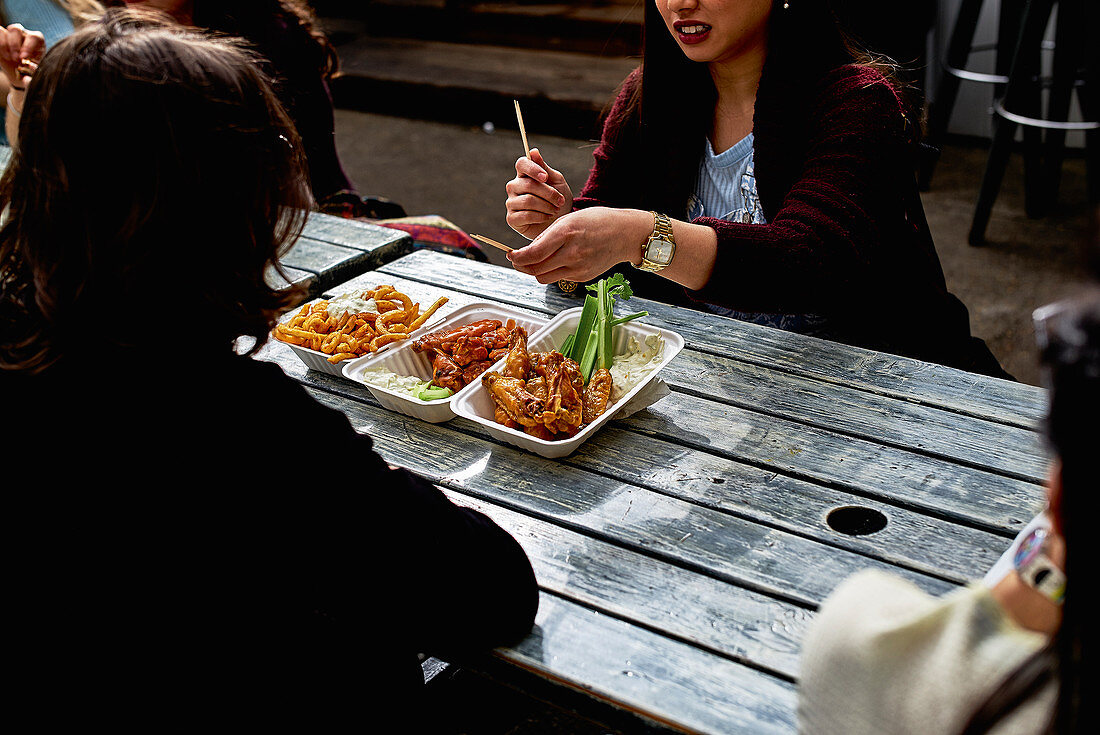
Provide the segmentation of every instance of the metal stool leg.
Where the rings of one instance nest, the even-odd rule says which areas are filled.
[[[1047,21],[1050,16],[1054,0],[1027,0],[1021,23],[1019,39],[1016,44],[1008,80],[1000,105],[1004,110],[1019,110],[1022,102],[1031,98],[1036,83],[1034,61],[1040,48]],[[994,115],[994,134],[968,240],[971,245],[980,245],[984,243],[985,230],[1006,168],[1018,123],[1013,118],[1002,115]]]
[[[967,63],[982,5],[984,0],[962,0],[949,41],[934,97],[929,104],[925,142],[935,150],[922,160],[918,180],[921,189],[927,189],[938,157],[938,149],[945,134],[958,93],[961,80],[953,71],[963,69]]]
[[[1082,52],[1086,38],[1084,34],[1086,18],[1080,0],[1061,0],[1058,5],[1055,35],[1055,49],[1052,71],[1052,80],[1047,109],[1047,119],[1058,122],[1068,122],[1073,92],[1083,59]],[[1053,127],[1046,131],[1043,147],[1043,166],[1044,170],[1040,206],[1043,213],[1051,208],[1057,199],[1065,150],[1066,128]]]

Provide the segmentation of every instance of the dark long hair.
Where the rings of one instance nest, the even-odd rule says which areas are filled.
[[[643,42],[640,84],[631,78],[632,98],[617,110],[605,110],[605,116],[615,115],[620,136],[611,144],[641,157],[652,167],[652,174],[639,184],[643,188],[636,206],[683,217],[693,187],[706,136],[710,133],[717,96],[707,65],[688,59],[671,36],[654,2],[646,2],[643,23]],[[852,62],[874,66],[888,78],[896,81],[896,64],[888,58],[865,51],[854,38],[847,34],[825,0],[790,0],[788,8],[783,9],[783,0],[774,0],[768,30],[768,49],[764,72],[783,93],[809,99],[808,91],[827,71]]]
[[[1100,725],[1100,703],[1084,689],[1087,662],[1096,650],[1097,629],[1086,590],[1097,568],[1098,554],[1089,526],[1097,517],[1097,484],[1096,451],[1100,444],[1100,289],[1094,289],[1088,295],[1077,297],[1048,327],[1050,337],[1041,354],[1050,398],[1044,433],[1060,463],[1062,488],[1062,519],[1066,550],[1065,574],[1068,580],[1059,631],[1055,637],[1059,691],[1054,731],[1062,734],[1095,733]]]
[[[1100,445],[1100,287],[1094,287],[1068,300],[1041,325],[1040,359],[1049,398],[1048,409],[1043,424],[1045,438],[1060,467],[1062,491],[1060,519],[1066,548],[1065,571],[1067,579],[1061,623],[1051,642],[1012,672],[977,710],[963,732],[969,735],[986,732],[1013,710],[1055,679],[1058,687],[1056,707],[1046,732],[1061,735],[1090,735],[1100,728],[1100,703],[1084,689],[1085,680],[1092,678],[1085,668],[1096,648],[1097,631],[1087,591],[1098,564],[1098,551],[1090,526],[1097,516],[1097,483],[1096,450]]]
[[[318,25],[315,13],[310,4],[301,0],[195,0],[194,21],[196,26],[249,39],[265,50],[273,49],[273,38],[288,37],[292,40],[285,53],[306,54],[324,78],[330,78],[338,71],[339,63],[337,52],[322,29]]]
[[[316,14],[311,4],[302,0],[194,0],[192,15],[193,24],[197,27],[248,39],[270,53],[277,38],[279,44],[285,44],[287,37],[292,41],[287,53],[305,54],[325,78],[331,77],[338,71],[339,61],[337,53],[327,36],[318,24]],[[126,0],[104,0],[105,7],[126,7]]]
[[[228,348],[239,335],[253,336],[262,345],[275,317],[295,295],[269,286],[270,271],[281,273],[277,260],[301,232],[312,201],[298,135],[251,56],[231,40],[208,37],[147,12],[117,9],[63,39],[46,53],[28,88],[13,157],[0,182],[0,205],[9,216],[0,233],[0,368],[38,372],[67,355],[92,346],[157,344],[185,334],[188,344],[219,343]]]

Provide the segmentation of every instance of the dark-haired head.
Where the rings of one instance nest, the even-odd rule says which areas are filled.
[[[707,64],[689,60],[668,31],[656,2],[646,0],[643,24],[642,75],[633,102],[622,111],[624,134],[639,141],[641,152],[657,168],[639,206],[682,216],[696,176],[699,160],[712,124],[717,95]],[[809,100],[809,89],[828,71],[848,63],[872,64],[891,77],[892,62],[866,54],[845,31],[826,0],[788,0],[772,0],[768,23],[766,72],[772,80],[777,93]]]
[[[0,315],[6,334],[0,348],[0,367],[34,371],[90,344],[139,344],[150,335],[178,332],[186,323],[203,325],[188,332],[188,340],[212,340],[229,346],[238,335],[252,335],[262,344],[275,314],[285,306],[287,295],[268,286],[268,271],[301,230],[311,203],[305,165],[297,133],[250,54],[228,39],[211,38],[141,11],[111,10],[98,22],[84,27],[49,49],[29,86],[20,124],[18,146],[0,184],[0,205],[9,211],[0,233]]]
[[[1066,547],[1065,572],[1068,580],[1060,627],[1055,642],[1060,688],[1054,731],[1061,733],[1095,732],[1098,718],[1097,703],[1082,689],[1087,678],[1084,661],[1095,651],[1096,630],[1086,589],[1097,568],[1098,555],[1097,544],[1091,540],[1091,523],[1097,519],[1097,490],[1100,483],[1100,471],[1095,463],[1100,441],[1100,287],[1094,287],[1081,294],[1040,311],[1037,326],[1044,385],[1048,388],[1049,402],[1044,430],[1058,467],[1059,483],[1057,518]]]

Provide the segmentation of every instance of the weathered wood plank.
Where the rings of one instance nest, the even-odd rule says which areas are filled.
[[[733,660],[794,680],[797,676],[801,640],[815,613],[809,610],[674,566],[611,544],[454,491],[444,491],[455,502],[487,514],[518,541],[531,559],[540,587],[561,597],[719,653]]]
[[[895,507],[888,514],[898,531],[907,528],[899,509],[931,514],[1005,537],[1014,536],[1043,501],[1041,485],[880,444],[675,392],[640,413],[611,423],[571,456],[559,461],[619,477],[662,477],[665,469],[671,474],[667,488],[703,483],[695,502],[707,502],[706,482],[719,478],[742,488],[745,500],[760,521],[783,524],[782,518],[797,519],[789,530],[808,534],[815,527],[835,542],[836,534],[824,528],[817,516],[808,527],[805,514],[791,514],[790,506],[802,491],[824,503],[870,505],[885,503]],[[259,356],[279,363],[287,373],[304,383],[370,403],[374,403],[365,387],[309,370],[284,346],[271,342]],[[972,577],[998,548],[997,539],[984,539],[955,561],[957,565],[973,561],[974,567],[955,567],[955,578]],[[469,434],[490,437],[474,424],[456,419],[450,423]],[[637,432],[654,437],[654,442],[623,439],[615,431]],[[810,486],[787,485],[789,479],[810,481]],[[848,548],[862,549],[856,540],[849,540]],[[752,494],[764,492],[767,503]],[[750,482],[736,479],[749,472]],[[819,513],[827,513],[827,507],[815,505]],[[765,474],[754,476],[752,466]],[[921,559],[928,552],[916,550]]]
[[[363,222],[317,212],[311,212],[303,232],[303,236],[330,243],[365,251],[370,253],[374,267],[412,252],[413,244],[411,236],[403,231]]]
[[[989,421],[889,397],[873,395],[842,385],[830,384],[690,349],[682,352],[663,370],[662,377],[677,390],[718,402],[727,403],[850,435],[1035,481],[1045,479],[1048,457],[1036,431]]]
[[[983,376],[925,362],[802,336],[712,315],[701,318],[697,312],[639,298],[636,305],[651,312],[646,321],[682,333],[693,347],[758,365],[775,368],[858,389],[1026,428],[1033,427],[1045,412],[1046,393],[1040,388]],[[566,295],[554,286],[544,286],[509,269],[491,265],[447,263],[439,253],[418,252],[385,265],[382,271],[407,278],[438,284],[512,304],[527,306],[550,314],[581,304],[577,295]]]
[[[896,564],[963,583],[982,576],[1010,544],[1008,535],[944,520],[944,515],[909,509],[882,501],[890,493],[881,491],[878,497],[866,497],[735,461],[725,456],[691,449],[666,441],[646,441],[620,427],[608,426],[564,462],[592,471],[609,474],[619,479],[701,505]],[[834,519],[835,529],[829,523],[830,512],[858,507],[866,516],[877,515],[885,525],[873,533],[846,532],[846,527]],[[934,498],[937,503],[947,505],[942,499]]]
[[[685,732],[770,734],[797,732],[795,685],[705,651],[575,604],[548,593],[542,593],[533,633],[514,647],[496,650],[496,655],[512,663],[620,707]]]
[[[313,273],[318,277],[318,290],[323,291],[352,278],[370,269],[375,264],[367,251],[342,246],[306,237],[299,237],[291,248],[280,260],[286,266]]]
[[[314,273],[284,266],[284,270],[289,277],[289,281],[281,276],[272,268],[268,268],[265,274],[265,282],[270,286],[278,290],[284,290],[293,285],[304,289],[302,298],[297,303],[314,298],[320,292],[318,276]]]
[[[934,594],[942,594],[956,585],[873,558],[817,542],[610,478],[577,470],[563,473],[559,463],[506,446],[495,446],[442,425],[425,423],[329,393],[313,392],[320,401],[346,413],[356,429],[371,435],[378,450],[391,464],[406,467],[436,483],[602,539],[636,548],[641,552],[776,597],[809,607],[819,604],[836,582],[868,566],[903,575]],[[424,447],[446,447],[446,451],[425,451]]]
[[[1041,502],[1042,490],[1039,484],[963,466],[949,460],[928,457],[864,439],[840,435],[795,422],[674,392],[649,408],[617,422],[619,426],[721,454],[764,468],[836,487],[849,488],[861,494],[895,504],[932,513],[1010,535],[1022,528]]]

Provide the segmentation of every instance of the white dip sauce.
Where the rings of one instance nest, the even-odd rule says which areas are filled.
[[[425,380],[415,376],[401,376],[380,365],[364,369],[361,373],[362,378],[365,383],[397,393],[402,394],[414,400],[420,401],[418,394],[430,384],[430,380]]]
[[[348,293],[333,298],[328,301],[327,308],[328,315],[339,320],[345,311],[352,314],[363,313],[378,313],[378,309],[374,299],[363,299],[361,293]]]
[[[659,335],[651,335],[645,338],[644,346],[636,337],[631,336],[625,353],[615,356],[610,369],[613,380],[610,402],[615,401],[645,379],[649,374],[661,364],[665,342]]]

